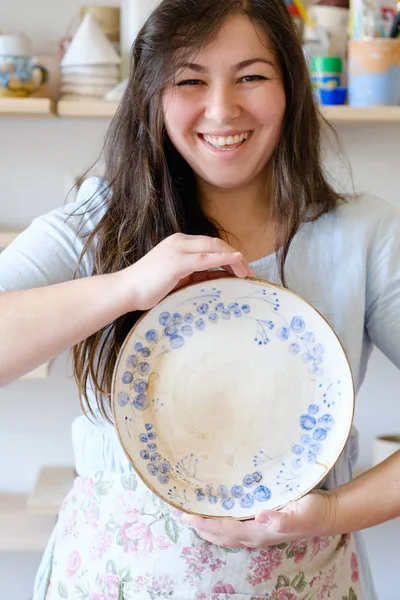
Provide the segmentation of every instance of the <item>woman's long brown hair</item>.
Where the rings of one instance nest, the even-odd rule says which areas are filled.
[[[166,237],[176,232],[217,236],[221,234],[217,225],[209,220],[200,205],[192,170],[171,144],[165,132],[162,109],[162,92],[173,81],[177,59],[201,48],[215,37],[227,17],[233,14],[245,14],[267,34],[282,71],[286,98],[286,109],[281,138],[271,159],[272,193],[269,200],[277,224],[281,279],[285,285],[284,265],[293,238],[302,222],[316,219],[336,206],[340,197],[329,184],[324,174],[320,154],[320,124],[300,41],[284,0],[164,0],[150,17],[138,35],[132,50],[131,75],[124,95],[106,136],[104,149],[105,163],[105,179],[110,193],[103,196],[106,203],[105,213],[87,240],[81,257],[94,246],[94,275],[116,272],[136,262]],[[112,377],[117,355],[127,334],[140,315],[129,312],[73,348],[74,373],[79,387],[82,407],[85,412],[95,416],[88,399],[87,386],[93,388],[100,413],[109,421]]]

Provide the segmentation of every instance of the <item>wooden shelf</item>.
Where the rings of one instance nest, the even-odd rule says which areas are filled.
[[[61,504],[72,485],[76,474],[73,467],[46,467],[40,472],[33,491],[31,495],[23,494],[0,494],[0,552],[43,552],[53,529]]]
[[[347,106],[324,106],[320,108],[322,113],[331,123],[369,123],[373,124],[386,123],[400,123],[400,106],[385,106],[360,108]],[[118,106],[118,102],[98,101],[71,101],[65,100],[58,103],[57,108],[57,112],[60,117],[93,118],[105,118],[109,119],[113,117]]]
[[[21,380],[40,380],[45,379],[48,377],[50,369],[50,362],[47,362],[28,373],[21,378]]]
[[[79,118],[101,118],[110,119],[115,115],[119,101],[91,100],[74,101],[70,100],[60,100],[56,105],[52,100],[45,98],[0,98],[0,116],[53,116]],[[346,106],[321,106],[321,113],[333,124],[339,123],[354,124],[360,123],[369,124],[400,123],[400,106],[354,107]]]
[[[61,505],[65,497],[72,487],[76,474],[74,467],[44,467],[39,474],[35,484],[33,492],[29,496],[27,502],[27,511],[31,514],[35,514],[57,516]]]
[[[13,241],[21,232],[20,230],[0,230],[0,251],[3,247],[3,249]]]
[[[116,111],[119,102],[99,100],[89,101],[76,101],[60,100],[57,105],[57,114],[61,117],[97,118],[112,118]]]
[[[48,98],[6,98],[0,97],[0,116],[40,116],[42,117],[47,116],[49,117],[55,115],[55,106],[52,100]]]
[[[55,516],[43,515],[32,515],[27,512],[27,496],[22,494],[0,494],[0,552],[43,552],[56,521]]]
[[[321,111],[325,118],[334,123],[346,123],[350,124],[357,123],[373,124],[388,123],[400,123],[400,106],[357,107],[343,106],[326,106],[321,107]]]

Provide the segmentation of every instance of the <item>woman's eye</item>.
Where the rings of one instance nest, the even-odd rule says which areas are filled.
[[[256,75],[247,75],[249,76],[244,76],[240,81],[249,82],[261,80],[266,80],[267,78],[262,76]]]
[[[176,84],[179,86],[193,86],[198,85],[203,83],[199,80],[193,79],[187,79],[189,80],[184,80]]]

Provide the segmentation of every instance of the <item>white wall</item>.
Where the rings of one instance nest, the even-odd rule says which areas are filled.
[[[0,119],[0,226],[27,226],[32,218],[62,203],[73,177],[85,170],[97,156],[107,124],[105,120],[39,119],[4,118]],[[42,381],[18,381],[0,392],[0,491],[27,491],[31,489],[41,465],[72,464],[73,459],[70,438],[70,422],[79,412],[76,390],[67,368],[66,355],[54,360],[49,379]],[[341,125],[338,129],[345,152],[352,165],[356,188],[382,195],[400,207],[398,188],[399,153],[398,144],[400,127]],[[368,465],[371,460],[372,441],[375,434],[400,431],[400,414],[397,404],[400,374],[382,355],[376,353],[372,360],[367,379],[358,400],[356,421],[361,431],[361,464]],[[79,0],[67,0],[63,2],[15,0],[2,4],[0,11],[0,28],[24,31],[36,41],[36,52],[45,52],[56,47],[58,39],[64,35],[68,24],[78,12]],[[366,535],[375,579],[382,600],[393,600],[398,597],[397,574],[399,555],[397,540],[400,535],[400,521],[370,530]],[[39,556],[0,555],[0,598],[28,600]],[[336,159],[330,159],[331,168],[337,169]],[[105,0],[97,4],[110,4]]]

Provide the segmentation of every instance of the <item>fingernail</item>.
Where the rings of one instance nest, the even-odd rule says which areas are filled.
[[[264,526],[268,526],[270,524],[271,520],[269,516],[267,516],[262,518],[261,523]]]

